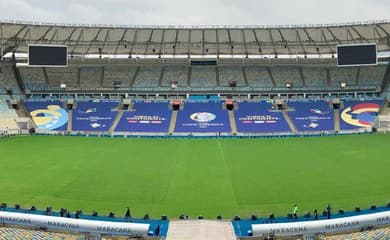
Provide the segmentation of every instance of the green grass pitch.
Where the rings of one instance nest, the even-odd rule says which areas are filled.
[[[0,141],[0,201],[11,205],[18,203],[27,208],[33,205],[43,209],[50,205],[55,209],[66,207],[71,210],[81,209],[90,213],[93,209],[104,215],[113,210],[117,215],[123,215],[126,207],[131,207],[133,217],[142,217],[146,212],[156,219],[163,214],[176,219],[182,213],[195,217],[201,214],[208,218],[214,218],[220,213],[225,219],[238,215],[248,217],[253,213],[263,217],[273,212],[279,216],[291,211],[294,204],[298,204],[301,215],[305,210],[312,211],[316,208],[322,211],[329,202],[335,210],[341,208],[347,210],[355,207],[368,208],[371,204],[384,205],[390,200],[390,134],[300,138],[256,139],[117,139],[87,137],[34,136],[28,137],[15,137]]]

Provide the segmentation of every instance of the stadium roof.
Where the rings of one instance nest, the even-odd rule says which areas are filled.
[[[336,46],[342,44],[376,43],[379,51],[390,51],[390,21],[380,21],[322,25],[264,26],[144,26],[60,24],[12,21],[0,21],[0,35],[2,56],[9,52],[26,53],[28,44],[63,44],[69,46],[68,52],[75,55],[92,54],[163,55],[255,55],[331,54],[336,53]]]

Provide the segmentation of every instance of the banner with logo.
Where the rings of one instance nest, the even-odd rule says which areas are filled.
[[[369,227],[390,224],[390,211],[384,212],[371,214],[327,220],[308,221],[302,222],[279,223],[263,224],[252,224],[252,228],[253,236],[261,236],[265,237],[270,236],[289,236],[308,235],[318,233],[332,233],[343,232],[351,230],[358,230],[364,227]]]
[[[227,109],[225,111],[221,102],[188,102],[184,104],[184,109],[178,112],[178,115],[175,128],[175,132],[195,132],[216,132],[214,133],[223,132],[231,132]]]
[[[333,109],[330,108],[329,102],[323,101],[312,101],[308,102],[288,102],[288,114],[296,127],[299,131],[330,131],[334,130],[334,116]]]
[[[87,101],[85,102],[78,102],[76,109],[73,110],[72,121],[72,131],[108,131],[112,124],[115,118],[118,113],[118,109],[119,101],[100,101],[96,102],[92,101]]]
[[[142,223],[136,223],[114,222],[103,221],[89,220],[66,218],[19,213],[7,212],[0,211],[0,224],[18,225],[18,226],[46,228],[54,230],[66,231],[84,233],[91,233],[126,236],[147,236],[150,224]]]
[[[134,104],[134,109],[126,112],[125,111],[123,115],[115,130],[117,132],[168,132],[172,112],[169,108],[169,104],[165,102],[164,103],[156,102],[143,102]]]
[[[281,111],[276,111],[272,109],[272,104],[267,102],[239,102],[238,105],[238,110],[234,111],[236,124],[237,126],[238,132],[248,132],[252,133],[257,132],[287,132],[291,131],[286,121],[285,120]]]
[[[38,129],[47,130],[56,130],[63,131],[67,130],[68,116],[68,111],[63,108],[64,102],[60,101],[27,101],[26,106],[31,116],[34,123]]]
[[[340,110],[340,126],[341,130],[350,130],[360,128],[370,128],[374,122],[376,118],[383,103],[383,100],[368,100],[364,101],[344,101],[343,103],[344,107]]]

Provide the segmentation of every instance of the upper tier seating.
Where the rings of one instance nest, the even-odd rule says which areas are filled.
[[[161,66],[141,66],[138,75],[133,85],[133,87],[137,87],[148,88],[158,87],[159,79],[161,74],[162,68]]]
[[[277,88],[278,87],[285,87],[286,81],[292,81],[293,86],[296,87],[301,87],[303,86],[301,77],[299,72],[299,68],[297,67],[283,67],[277,66],[279,67],[272,67],[271,70],[276,83]]]
[[[258,66],[246,66],[245,69],[248,82],[249,86],[253,87],[268,88],[272,88],[273,86],[272,81],[270,77],[266,67]]]
[[[220,85],[223,86],[229,86],[229,81],[236,81],[236,83],[238,87],[247,85],[245,83],[245,82],[241,66],[223,66],[219,67],[219,75]]]
[[[193,66],[192,69],[191,83],[191,87],[205,88],[216,87],[216,70],[214,66],[210,67],[211,66]]]
[[[183,87],[187,86],[188,72],[188,66],[184,65],[169,65],[165,67],[164,75],[161,84],[161,86],[166,87],[170,87],[171,85],[171,81],[178,81],[177,86],[179,87]]]

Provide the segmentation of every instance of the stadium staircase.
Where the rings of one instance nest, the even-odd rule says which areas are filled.
[[[188,67],[187,80],[187,87],[190,87],[191,85],[192,70],[192,67],[190,66]]]
[[[18,116],[18,117],[25,118],[31,118],[31,116],[26,107],[25,106],[24,102],[22,101],[21,100],[19,104],[18,105],[18,109],[17,107],[16,112]]]
[[[302,67],[299,67],[299,74],[301,78],[302,84],[303,86],[307,86],[306,85],[305,77],[304,76]]]
[[[249,85],[248,81],[245,67],[240,68],[242,69],[242,73],[245,85],[245,86],[249,86]]]
[[[220,86],[220,83],[219,70],[218,66],[215,67],[216,77],[216,82],[217,86]]]
[[[124,111],[122,110],[118,110],[118,112],[111,126],[108,131],[111,135],[114,132],[119,122],[123,115]]]
[[[101,67],[100,68],[100,78],[99,85],[102,89],[103,86],[105,73],[105,67],[103,66]]]
[[[45,80],[44,78],[46,84],[47,84],[48,87],[49,85],[49,79],[46,67],[43,67],[43,72],[44,76]]]
[[[23,81],[22,78],[19,68],[16,67],[16,62],[14,59],[12,66],[13,72],[16,80],[17,86],[20,91],[20,92],[25,93],[25,86]]]
[[[381,85],[381,92],[386,93],[386,91],[389,96],[390,92],[390,87],[389,89],[390,83],[390,63],[387,67],[384,77],[384,78]]]
[[[275,86],[276,88],[276,82],[274,78],[271,70],[270,67],[267,67],[267,71],[270,78],[272,82],[274,88]]]
[[[223,240],[236,240],[237,238],[234,232],[232,224],[230,221],[196,220],[181,220],[177,221],[170,221],[169,227],[166,240],[183,240],[187,239],[206,240],[216,240],[214,239]]]
[[[72,122],[73,116],[72,118],[73,112],[73,110],[68,110],[68,120],[67,131],[70,132],[72,131]]]
[[[289,116],[286,109],[283,109],[282,112],[283,116],[285,119],[289,127],[293,133],[297,133],[298,132],[296,127]]]
[[[334,109],[334,131],[336,132],[340,131],[340,114],[339,109]]]
[[[162,84],[164,77],[165,70],[165,66],[163,66],[161,70],[161,73],[160,73],[158,86],[162,86]]]
[[[136,70],[132,78],[130,83],[130,87],[133,87],[133,85],[140,71],[140,69],[139,65],[136,69]]]
[[[81,85],[81,68],[78,68],[77,71],[77,86],[80,87]]]
[[[170,125],[169,124],[169,129],[168,133],[171,134],[173,134],[175,129],[176,122],[178,113],[178,111],[172,111]]]
[[[360,78],[361,67],[359,66],[357,69],[356,73],[356,77],[355,82],[356,86],[359,86]]]
[[[327,82],[327,86],[331,86],[331,77],[330,70],[328,69],[326,69],[326,71],[327,79],[326,77]]]
[[[383,104],[382,108],[380,110],[379,115],[390,115],[390,101],[387,99],[386,99]]]
[[[228,110],[229,120],[232,134],[235,135],[238,133],[238,132],[235,120],[234,111],[230,110]]]

